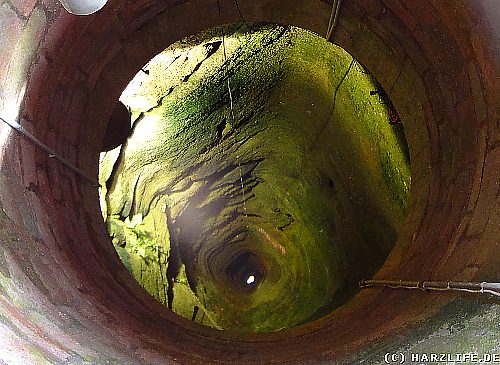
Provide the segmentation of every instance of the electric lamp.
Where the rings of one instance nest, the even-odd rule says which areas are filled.
[[[69,12],[75,15],[89,15],[94,13],[101,9],[107,2],[107,0],[59,0],[65,9]]]

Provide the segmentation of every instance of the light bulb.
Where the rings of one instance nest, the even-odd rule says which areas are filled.
[[[77,15],[89,15],[94,13],[103,8],[107,1],[108,0],[60,0],[61,3],[66,10],[71,13]]]

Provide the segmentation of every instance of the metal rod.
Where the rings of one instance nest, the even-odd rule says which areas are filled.
[[[332,8],[330,16],[326,34],[325,37],[328,41],[329,33],[330,35],[330,30],[332,26],[335,16],[337,5],[338,0],[333,0],[332,4]]]
[[[480,282],[465,282],[443,281],[414,281],[392,280],[366,280],[362,279],[358,285],[362,288],[381,287],[392,288],[429,290],[438,291],[459,291],[475,293],[488,293],[496,296],[500,296],[500,283]]]
[[[25,137],[37,146],[43,150],[48,153],[49,157],[54,158],[62,164],[82,177],[86,180],[91,183],[96,187],[100,187],[100,184],[94,179],[90,177],[81,169],[75,166],[70,162],[66,159],[60,156],[53,150],[42,142],[38,140],[35,136],[22,127],[19,123],[15,122],[10,122],[1,117],[0,116],[0,120]]]
[[[332,6],[332,11],[329,22],[326,38],[327,41],[330,41],[332,35],[337,23],[341,5],[342,0],[334,0]]]

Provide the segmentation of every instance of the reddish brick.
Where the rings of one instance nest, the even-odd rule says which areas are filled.
[[[485,100],[484,101],[482,80],[480,79],[479,70],[476,62],[472,61],[468,64],[468,73],[471,85],[471,89],[472,95],[474,99],[474,108],[478,123],[486,119],[488,112]]]
[[[430,158],[432,170],[434,171],[440,166],[441,162],[441,153],[439,133],[438,125],[431,121],[426,121],[426,124],[428,135],[430,150]]]
[[[389,31],[384,27],[383,27],[378,19],[369,16],[367,19],[368,26],[370,31],[376,34],[380,41],[385,47],[383,47],[390,51],[384,52],[391,57],[390,62],[394,63],[395,62],[392,58],[396,59],[396,63],[403,63],[406,56],[406,53],[403,47],[397,38]]]
[[[435,56],[437,56],[436,51],[433,47],[429,33],[423,30],[418,29],[412,33],[413,38],[414,37],[425,57],[429,62],[432,66],[434,70],[439,69],[439,58]]]
[[[433,1],[432,3],[438,12],[442,20],[443,24],[447,29],[448,36],[454,40],[459,48],[463,58],[469,60],[472,56],[472,52],[469,41],[468,34],[474,26],[474,23],[471,17],[468,17],[471,13],[470,9],[465,10],[464,5],[460,2],[448,3],[441,1]],[[457,19],[462,19],[458,23]]]
[[[8,0],[17,10],[22,15],[27,17],[35,7],[38,0]]]
[[[436,24],[440,22],[440,16],[432,4],[427,0],[420,0],[418,1],[405,1],[408,10],[407,11],[418,20],[419,27],[423,29],[432,29]]]
[[[64,71],[75,62],[79,60],[77,56],[72,62],[70,57],[74,56],[73,48],[78,48],[77,41],[80,37],[82,33],[85,33],[90,22],[89,17],[80,16],[76,17],[66,12],[62,12],[57,19],[51,22],[45,31],[44,40],[41,49],[45,57],[52,62],[53,67],[65,75]]]
[[[30,77],[26,92],[26,96],[24,100],[24,106],[21,113],[22,113],[23,118],[33,121],[44,121],[48,117],[51,100],[47,90],[51,90],[54,81],[52,70],[46,59],[43,57],[39,57],[32,66],[30,70]],[[44,135],[46,131],[46,125],[40,122],[37,126],[37,133],[40,135]]]
[[[464,136],[467,137],[471,135],[475,135],[477,131],[476,126],[478,125],[476,117],[474,110],[474,102],[473,96],[469,94],[470,95],[463,100],[458,104],[457,109],[458,117],[459,115],[460,128]]]
[[[382,0],[383,4],[396,16],[400,19],[405,26],[410,30],[415,30],[417,26],[417,22],[414,16],[410,12],[407,7],[406,3],[399,0]]]
[[[61,169],[64,169],[60,162],[53,158],[47,157],[46,162],[46,173],[50,186],[51,192],[55,199],[59,201],[63,199],[61,188]]]
[[[12,51],[22,30],[24,24],[23,20],[19,18],[13,9],[8,5],[10,4],[4,2],[0,7],[0,33],[2,40],[0,43],[0,72],[3,76],[7,74],[6,69],[12,55]]]
[[[453,169],[454,161],[458,160],[457,159],[456,154],[460,152],[455,148],[459,143],[459,137],[456,132],[451,128],[449,124],[444,124],[439,126],[440,149],[441,153],[441,180],[447,183],[451,183],[451,181],[455,176]]]
[[[110,62],[122,51],[122,46],[120,42],[115,42],[108,48],[108,52],[104,53],[97,54],[98,57],[88,62],[82,63],[80,67],[87,75],[87,87],[90,89],[94,88],[97,82],[103,71]],[[129,63],[124,71],[127,72],[130,67],[130,61],[123,55],[119,57],[125,57],[122,64]],[[137,69],[133,70],[137,72]]]
[[[418,171],[418,175],[416,174],[412,174],[411,201],[413,201],[413,208],[409,208],[408,211],[409,211],[408,215],[411,220],[417,222],[421,221],[427,199],[427,196],[429,192],[429,180],[428,178],[429,174],[428,163],[427,159],[421,158],[415,158],[416,165],[415,172]]]
[[[407,139],[408,139],[411,157],[412,179],[418,180],[423,179],[427,176],[428,172],[429,162],[429,143],[427,135],[422,136],[422,131],[420,130],[411,134],[407,134]]]
[[[484,160],[486,155],[487,137],[487,126],[483,124],[483,127],[479,130],[477,138],[477,151],[475,157],[476,159],[474,176],[473,181],[474,182],[469,196],[469,202],[467,208],[468,211],[473,211],[476,205],[478,198],[481,186],[484,164]]]
[[[453,98],[450,89],[450,85],[447,79],[443,75],[439,74],[437,80],[439,85],[439,89],[442,95],[442,99],[444,103],[445,117],[444,121],[449,122],[452,128],[456,128],[456,122],[458,118],[456,107],[453,102]]]
[[[419,44],[412,38],[405,40],[403,38],[402,42],[403,46],[416,70],[418,74],[423,75],[429,68],[432,61],[427,58]]]
[[[498,86],[497,78],[497,74],[494,66],[496,61],[491,61],[488,57],[487,51],[485,49],[485,45],[483,41],[484,38],[481,36],[479,31],[472,30],[469,35],[470,41],[473,47],[474,52],[475,56],[474,58],[478,65],[481,71],[482,80],[489,89],[493,89]]]
[[[39,152],[37,147],[29,140],[25,138],[20,140],[20,145],[23,163],[22,168],[22,182],[26,188],[31,184],[36,184],[37,180],[35,167],[36,155]]]
[[[58,201],[58,200],[54,195],[52,190],[52,186],[49,182],[48,175],[47,177],[47,172],[44,168],[44,170],[39,170],[37,173],[37,179],[38,183],[42,196],[46,198],[47,203],[54,205],[54,203]]]
[[[443,219],[443,225],[450,228],[451,233],[455,233],[461,220],[460,218],[463,214],[467,202],[467,198],[471,185],[471,170],[464,170],[460,173],[455,175],[450,180],[450,189],[443,189],[443,204],[446,204],[448,209]]]
[[[468,226],[470,217],[466,215],[462,217],[458,226],[455,230],[452,239],[450,240],[450,244],[442,255],[442,262],[440,266],[442,268],[449,264],[448,261],[455,253],[455,251],[460,242],[463,238],[465,232]]]
[[[497,114],[497,116],[493,116],[489,121],[489,136],[488,134],[489,143],[488,150],[491,150],[500,147],[500,118]],[[484,123],[480,126],[486,125],[486,123]]]
[[[63,133],[65,140],[72,145],[73,145],[77,142],[79,130],[75,126],[79,126],[84,122],[83,117],[87,103],[88,103],[89,92],[84,83],[79,80],[70,88],[71,92],[65,94],[65,98],[62,104],[62,115],[66,115],[66,119],[72,118],[73,119],[80,119],[80,122],[72,123],[68,123],[68,119],[61,127],[61,132]]]
[[[341,23],[340,22],[335,31],[335,43],[347,50],[349,50],[353,47],[354,41],[354,40],[350,31]],[[133,56],[133,52],[129,52],[132,56]]]
[[[424,75],[423,79],[428,97],[430,98],[430,102],[432,110],[433,117],[436,122],[440,121],[444,118],[446,113],[445,109],[445,105],[442,93],[436,78],[436,76],[429,72]]]
[[[444,23],[440,22],[431,29],[426,29],[427,34],[429,35],[430,43],[432,47],[434,56],[440,61],[440,66],[443,71],[449,74],[453,74],[462,69],[466,59],[463,59],[459,48]]]
[[[162,11],[166,6],[160,2],[153,0],[145,0],[147,1],[136,2],[130,3],[130,5],[126,7],[119,8],[117,11],[117,17],[118,21],[122,24],[125,34],[130,34],[131,32],[135,32],[138,28],[142,27],[147,21],[153,18]]]
[[[481,185],[479,193],[479,197],[474,210],[474,214],[467,232],[468,236],[475,235],[479,235],[484,231],[494,212],[498,213],[498,205],[493,203],[493,202],[497,201],[500,188],[500,182],[498,178],[498,173],[500,170],[500,148],[497,148],[486,155],[483,168],[483,172],[481,178]],[[493,218],[498,223],[498,216]]]
[[[384,8],[384,4],[379,0],[358,0],[356,4],[356,5],[360,7],[365,14],[375,18],[382,14]]]

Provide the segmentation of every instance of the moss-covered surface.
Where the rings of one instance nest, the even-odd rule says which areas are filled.
[[[225,64],[220,29],[215,29],[173,45],[155,58],[136,77],[122,95],[122,101],[132,109],[133,133],[126,143],[117,149],[102,155],[100,172],[103,213],[118,253],[129,270],[150,293],[176,313],[203,324],[224,330],[259,332],[274,331],[294,326],[325,315],[355,293],[358,280],[371,276],[384,261],[397,237],[397,230],[404,218],[410,179],[404,148],[388,121],[388,113],[377,97],[369,94],[375,87],[371,78],[346,52],[303,30],[272,25],[260,25],[251,30],[235,25],[226,28],[225,46],[228,60]],[[227,86],[227,74],[231,85],[233,114]],[[254,284],[245,284],[250,274],[256,278]]]

